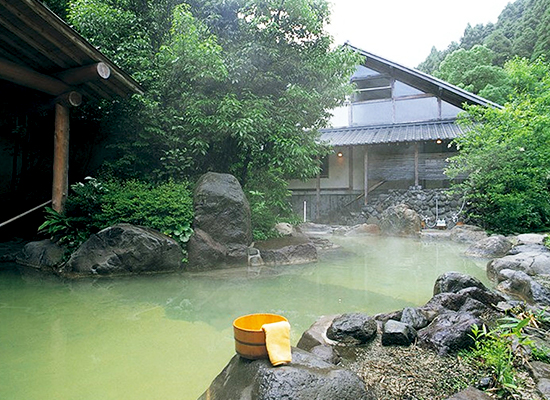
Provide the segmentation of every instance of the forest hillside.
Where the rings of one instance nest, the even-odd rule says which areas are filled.
[[[437,50],[434,46],[428,58],[417,67],[422,71],[433,75],[439,68],[445,57],[459,49],[470,50],[476,45],[482,45],[492,51],[493,55],[492,61],[494,65],[503,66],[505,62],[516,56],[523,57],[533,60],[550,52],[550,0],[517,0],[508,4],[500,14],[496,23],[480,24],[474,26],[468,25],[465,29],[463,37],[457,42],[452,42],[445,50]]]

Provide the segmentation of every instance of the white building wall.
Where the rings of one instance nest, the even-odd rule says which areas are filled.
[[[454,118],[463,110],[446,102],[422,92],[400,81],[395,81],[393,88],[393,99],[379,100],[351,103],[333,110],[332,127],[361,126],[367,126],[397,123],[424,122],[445,119]],[[350,154],[349,146],[342,148],[335,148],[333,153],[329,157],[329,178],[321,178],[321,189],[331,189],[335,191],[350,190],[349,160]],[[356,191],[364,190],[364,158],[366,146],[354,146],[352,153],[353,174],[352,181],[352,189]],[[289,188],[296,190],[309,190],[316,189],[316,179],[311,179],[305,182],[294,180],[289,181]],[[364,68],[363,74],[367,75],[373,71]],[[343,152],[343,157],[336,157],[339,151]],[[372,157],[373,162],[377,157]]]

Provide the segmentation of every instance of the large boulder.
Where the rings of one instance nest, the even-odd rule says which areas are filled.
[[[434,285],[433,294],[436,295],[440,293],[456,293],[461,290],[470,287],[476,287],[484,290],[488,290],[483,283],[476,278],[469,275],[454,271],[450,271],[442,274],[437,278]]]
[[[364,344],[371,340],[376,336],[377,330],[377,323],[371,316],[361,313],[347,313],[339,316],[334,319],[328,329],[326,335],[329,339],[346,344]]]
[[[453,293],[440,293],[433,296],[424,306],[418,309],[427,313],[431,310],[437,313],[443,313],[447,311],[465,311],[472,312],[472,307],[475,303],[478,307],[476,314],[493,311],[498,303],[505,300],[501,295],[493,291],[481,289],[477,287],[468,287]],[[476,301],[474,304],[472,300]]]
[[[323,316],[316,320],[302,335],[297,345],[298,348],[310,352],[325,361],[333,364],[337,364],[341,358],[334,346],[339,342],[330,339],[325,335],[332,322],[338,315],[330,315],[328,316]]]
[[[134,226],[129,224],[119,224],[107,228],[93,235],[75,251],[67,262],[59,271],[63,275],[71,276],[76,275],[90,276],[97,275],[119,275],[176,271],[181,270],[183,254],[181,247],[175,240],[152,229]]]
[[[519,245],[542,245],[544,244],[544,240],[547,235],[543,234],[529,233],[525,234],[521,234],[517,235],[518,246]]]
[[[527,274],[532,276],[537,275],[550,275],[550,252],[545,248],[542,247],[535,251],[527,251],[509,255],[493,260],[487,264],[487,276],[493,281],[499,281],[499,272],[505,269],[525,272]]]
[[[293,347],[292,352],[292,362],[286,366],[272,367],[268,360],[247,360],[235,355],[226,367],[214,380],[199,400],[276,400],[285,399],[302,400],[323,399],[353,400],[375,400],[375,396],[367,392],[364,384],[358,376],[348,370],[337,367],[322,360],[310,353]]]
[[[495,235],[480,240],[473,243],[466,249],[465,254],[466,256],[484,258],[489,258],[502,257],[506,255],[511,249],[513,245],[512,242],[502,235]]]
[[[262,249],[259,245],[262,259],[265,265],[275,266],[276,265],[287,265],[311,263],[317,261],[317,247],[312,243],[300,243],[302,244],[289,245],[274,249]]]
[[[407,307],[402,310],[402,314],[400,319],[400,323],[401,322],[410,326],[416,330],[423,328],[428,325],[431,320],[433,320],[427,313],[417,308]]]
[[[424,328],[418,331],[418,339],[420,344],[433,349],[441,355],[446,355],[450,353],[455,353],[460,350],[468,348],[474,343],[471,335],[473,324],[481,326],[482,321],[479,317],[467,312],[459,312],[449,311],[438,315],[426,328]]]
[[[194,207],[195,215],[193,225],[195,232],[189,240],[188,247],[189,269],[200,270],[246,265],[248,260],[247,250],[252,241],[250,207],[245,195],[237,179],[233,175],[209,172],[201,177],[197,185],[194,195]]]
[[[323,316],[316,320],[310,327],[310,328],[303,333],[297,345],[297,347],[303,350],[308,351],[317,346],[333,345],[338,343],[336,341],[329,339],[326,335],[328,329],[332,324],[335,318],[342,316],[339,314],[337,315],[333,315]]]
[[[16,259],[19,264],[42,270],[52,270],[59,266],[63,263],[64,254],[66,249],[49,239],[45,239],[45,240],[30,242],[26,244],[18,255]]]
[[[390,236],[402,236],[406,237],[411,236],[415,237],[420,235],[420,232],[422,228],[422,222],[420,216],[413,210],[405,204],[400,204],[398,205],[389,207],[383,212],[379,226],[382,234]]]
[[[476,226],[470,225],[455,225],[451,230],[450,239],[457,242],[469,243],[473,243],[479,241],[488,237],[487,233],[481,228]]]
[[[380,228],[378,225],[374,224],[370,224],[364,223],[366,224],[360,224],[352,226],[345,234],[345,236],[364,236],[379,235],[380,233]]]
[[[548,287],[548,282],[543,281],[546,285],[539,283],[541,276],[532,277],[522,271],[504,269],[499,272],[497,289],[512,296],[520,299],[529,303],[536,303],[547,306],[550,305],[550,290]]]

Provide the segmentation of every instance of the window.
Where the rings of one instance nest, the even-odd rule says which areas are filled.
[[[330,157],[326,156],[321,159],[321,165],[320,178],[329,178],[329,158]]]
[[[354,81],[356,88],[353,97],[353,102],[358,102],[374,100],[390,99],[392,95],[392,89],[391,80],[389,77],[379,76],[371,77],[364,79],[358,79]]]

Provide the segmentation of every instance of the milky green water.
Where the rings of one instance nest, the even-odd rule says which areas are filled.
[[[440,273],[452,270],[468,273],[486,281],[483,262],[461,257],[463,248],[455,243],[369,237],[360,239],[334,238],[345,251],[330,253],[317,264],[277,268],[243,269],[202,274],[150,276],[65,283],[55,280],[20,274],[11,270],[0,270],[0,400],[124,400],[196,400],[234,354],[232,320],[241,315],[256,312],[273,312],[286,316],[292,325],[291,340],[295,345],[302,333],[321,315],[359,311],[373,314],[423,304],[431,297],[434,281]]]

